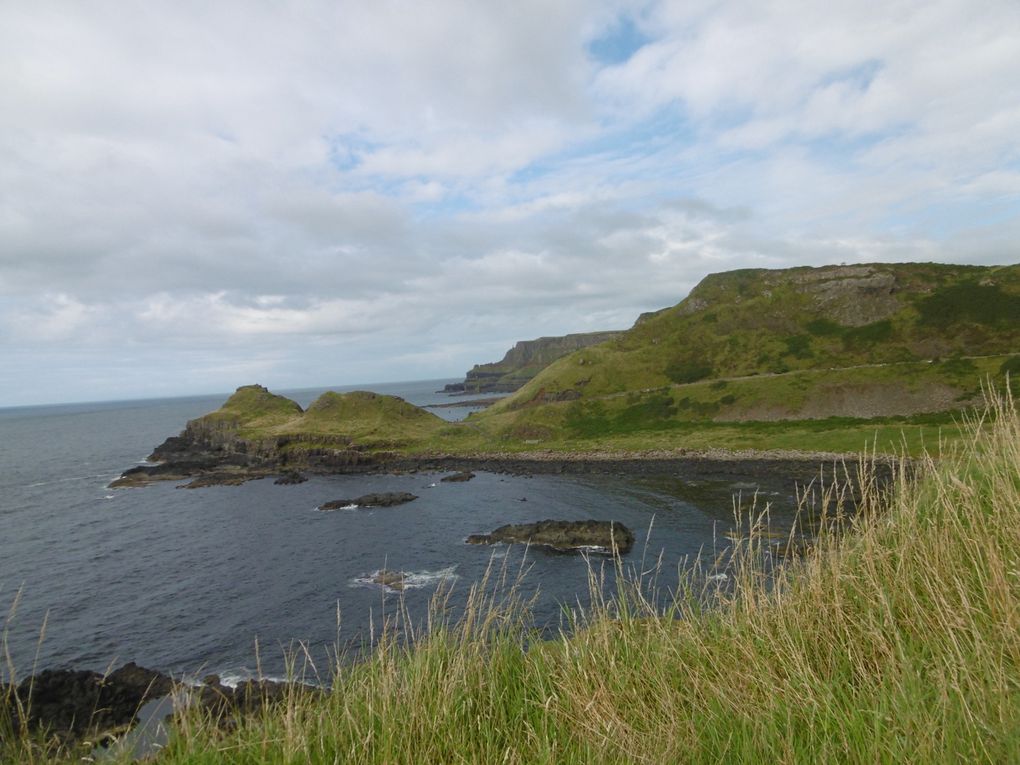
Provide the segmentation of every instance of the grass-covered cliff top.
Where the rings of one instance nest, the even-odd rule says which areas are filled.
[[[850,266],[736,271],[708,276],[678,305],[646,316],[617,338],[554,361],[516,393],[472,418],[475,424],[514,449],[543,444],[549,448],[662,448],[669,444],[691,448],[794,448],[854,451],[878,431],[882,450],[893,448],[904,426],[927,425],[929,436],[937,439],[941,425],[954,434],[953,415],[980,400],[982,384],[1020,376],[1020,266],[978,267],[931,264],[874,264]],[[913,451],[920,449],[920,430],[910,427]]]
[[[926,264],[875,264],[854,266],[735,271],[706,277],[680,304],[640,319],[630,331],[554,361],[518,392],[462,423],[448,423],[397,398],[368,393],[325,394],[303,413],[295,403],[257,386],[241,387],[222,409],[202,421],[232,423],[241,436],[252,438],[293,434],[346,437],[364,445],[411,453],[554,452],[741,449],[857,452],[866,444],[888,453],[905,446],[913,454],[959,435],[958,414],[981,400],[984,384],[1004,385],[1007,373],[1020,383],[1020,266],[979,267]]]
[[[745,270],[709,275],[683,301],[646,319],[618,338],[556,361],[496,409],[518,407],[567,392],[586,397],[716,379],[857,366],[1017,353],[1020,349],[1020,265],[987,267],[928,264],[874,264],[774,270]]]
[[[330,391],[323,394],[304,410],[294,401],[270,392],[259,384],[240,387],[220,409],[189,423],[189,430],[209,427],[231,429],[238,437],[255,440],[287,435],[326,436],[348,439],[363,446],[397,448],[418,444],[432,436],[446,424],[442,419],[397,397],[362,391],[339,393]]]

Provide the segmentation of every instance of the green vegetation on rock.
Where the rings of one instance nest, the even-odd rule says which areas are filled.
[[[1020,266],[980,267],[925,264],[872,265],[738,271],[708,276],[675,307],[643,316],[630,330],[555,360],[515,394],[460,423],[449,423],[396,397],[365,392],[324,394],[304,412],[297,404],[257,386],[241,387],[220,410],[188,424],[195,441],[231,451],[242,438],[244,455],[285,456],[287,464],[300,465],[304,454],[335,460],[337,450],[358,450],[374,459],[396,454],[413,455],[492,453],[741,449],[856,452],[866,444],[883,452],[905,448],[913,454],[959,435],[958,415],[980,401],[984,384],[1020,386],[1020,320]],[[539,358],[530,351],[514,355],[515,363]]]
[[[515,391],[555,360],[580,349],[599,344],[618,336],[621,332],[613,331],[571,334],[559,337],[545,337],[516,343],[499,362],[475,365],[467,374],[462,388],[468,392],[508,392]]]
[[[603,443],[642,432],[661,444],[654,434],[673,430],[679,446],[688,446],[693,423],[700,434],[719,432],[717,426],[784,420],[796,431],[804,430],[803,420],[842,418],[859,422],[894,417],[923,417],[932,413],[962,411],[979,400],[983,381],[1004,376],[1020,344],[1020,266],[981,267],[928,264],[875,264],[777,270],[743,270],[707,276],[680,304],[647,316],[614,340],[566,356],[551,364],[520,390],[471,420],[506,442],[543,440],[552,445],[597,439]]]

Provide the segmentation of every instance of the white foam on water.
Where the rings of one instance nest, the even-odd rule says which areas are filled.
[[[324,509],[320,506],[318,506],[314,509],[320,512],[334,512],[342,510],[355,510],[359,508],[359,505],[352,503],[351,504],[342,506],[337,508]]]
[[[403,577],[403,588],[392,587],[375,581],[382,570],[377,570],[370,573],[353,579],[348,584],[349,588],[362,587],[380,588],[388,592],[397,592],[428,587],[443,581],[458,579],[456,572],[457,564],[434,571],[425,570],[418,572],[400,572]]]
[[[608,555],[610,552],[608,547],[596,545],[582,545],[575,548],[575,549],[583,553],[591,553]],[[553,548],[557,550],[561,548]]]

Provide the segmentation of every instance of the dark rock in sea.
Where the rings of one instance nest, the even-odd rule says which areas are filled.
[[[22,723],[17,716],[27,710],[25,722],[30,730],[46,730],[63,744],[69,745],[86,736],[124,730],[135,722],[138,710],[145,702],[168,695],[174,687],[171,679],[161,673],[130,663],[105,676],[97,672],[81,670],[45,670],[31,678],[26,678],[17,687],[12,698],[6,698],[16,728]]]
[[[546,546],[558,551],[573,552],[594,548],[609,552],[614,549],[621,554],[629,552],[634,542],[633,533],[621,523],[617,522],[588,520],[576,521],[543,520],[535,523],[503,525],[489,534],[471,534],[465,541],[470,544],[521,543]]]
[[[297,471],[288,471],[279,476],[274,482],[275,485],[296,485],[308,481],[307,477]]]
[[[237,486],[252,480],[262,479],[267,475],[263,472],[235,471],[229,472],[216,472],[200,475],[181,487],[189,489],[204,488],[212,486]]]
[[[455,393],[464,392],[465,388],[464,383],[454,383],[450,384],[446,384],[442,392],[449,393]]]
[[[461,471],[456,473],[446,476],[441,479],[441,482],[464,482],[469,481],[475,477],[474,473],[470,471]]]
[[[406,492],[391,492],[389,493],[370,493],[354,499],[340,499],[324,503],[317,508],[322,511],[329,511],[357,506],[359,508],[388,507],[402,504],[418,499],[417,495]]]
[[[371,581],[397,591],[402,591],[405,586],[405,573],[400,571],[394,571],[386,569],[381,569],[371,577]]]

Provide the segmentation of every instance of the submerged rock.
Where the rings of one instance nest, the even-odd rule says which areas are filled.
[[[476,476],[473,472],[464,470],[441,478],[441,482],[464,482],[469,481]]]
[[[573,521],[544,520],[535,523],[503,525],[490,533],[470,535],[465,541],[470,544],[521,543],[546,546],[558,551],[573,552],[594,548],[609,552],[613,550],[620,554],[625,554],[632,548],[634,541],[633,533],[621,523],[614,521],[599,521],[593,520]]]
[[[322,511],[329,511],[347,508],[354,506],[359,508],[388,507],[402,504],[418,499],[417,495],[406,492],[391,492],[387,493],[370,493],[354,499],[338,499],[320,505],[318,509]]]
[[[386,569],[381,569],[370,578],[373,583],[382,585],[391,589],[399,591],[403,590],[405,586],[405,573],[400,571],[394,571]]]

